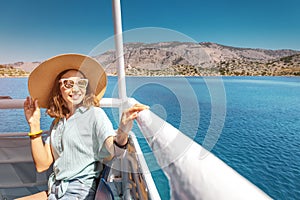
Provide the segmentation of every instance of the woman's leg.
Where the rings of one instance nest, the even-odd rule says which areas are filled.
[[[91,188],[87,186],[82,182],[78,180],[73,181],[69,182],[68,187],[65,193],[59,200],[94,200],[95,194],[95,189]],[[50,195],[48,196],[48,200],[57,200],[57,191],[59,191],[60,184],[56,186],[55,183],[52,187]]]
[[[45,191],[44,191],[31,195],[27,196],[16,199],[17,200],[47,200],[47,192]]]
[[[82,182],[78,180],[77,180],[69,183],[68,188],[65,195],[64,196],[66,200],[72,199],[75,197],[76,199],[85,200],[93,200],[95,196],[95,189],[92,188],[87,186]]]

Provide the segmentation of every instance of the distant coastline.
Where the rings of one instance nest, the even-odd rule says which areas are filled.
[[[201,76],[179,75],[166,75],[154,76],[150,76],[144,75],[146,76],[139,75],[141,76],[129,75],[125,75],[128,77],[135,77],[139,78],[146,77],[144,78],[151,77],[157,77],[168,78],[168,77],[172,78],[179,77],[177,78],[186,77],[250,77],[252,76],[245,75],[241,76],[243,75],[236,76],[238,75],[209,75]],[[0,79],[11,78],[28,78],[29,76],[29,74],[25,76],[0,76]],[[281,76],[275,75],[272,76],[268,75],[263,75],[266,77],[300,77],[299,75],[279,75]],[[106,76],[111,77],[117,77],[117,75],[109,75],[109,74]],[[259,75],[255,75],[251,77],[264,77],[260,75]]]
[[[300,51],[292,50],[273,50],[231,47],[209,42],[196,43],[174,42],[163,42],[150,44],[142,43],[129,43],[124,45],[125,70],[126,76],[300,76]],[[34,68],[38,66],[40,62],[16,62],[18,63],[0,65],[0,77],[27,77]],[[104,66],[108,75],[113,76],[117,74],[115,51],[111,50],[93,57],[97,60]]]
[[[13,66],[6,66],[0,65],[0,78],[6,78],[21,77],[25,77],[29,76],[30,72],[27,72],[22,69],[18,68],[14,68]]]

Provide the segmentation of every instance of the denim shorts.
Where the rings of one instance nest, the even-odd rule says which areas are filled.
[[[90,200],[94,200],[95,194],[95,189],[87,186],[81,181],[79,180],[74,180],[70,182],[69,181],[67,189],[64,195],[60,198],[58,198],[58,192],[60,185],[60,183],[58,182],[54,182],[56,183],[52,185],[51,192],[48,197],[48,200]]]

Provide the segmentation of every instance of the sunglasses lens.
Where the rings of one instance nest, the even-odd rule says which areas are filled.
[[[74,85],[74,81],[69,79],[65,80],[63,82],[64,87],[68,89],[72,88]]]
[[[77,83],[78,87],[82,88],[86,88],[88,84],[88,81],[85,79],[80,79],[80,81],[79,79]]]

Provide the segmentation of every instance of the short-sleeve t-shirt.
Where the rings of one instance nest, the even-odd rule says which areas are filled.
[[[103,165],[99,165],[99,161],[102,161],[105,157],[109,156],[109,153],[104,146],[104,141],[110,136],[115,136],[116,134],[110,121],[105,113],[100,107],[89,107],[91,108],[79,107],[71,117],[67,120],[64,118],[60,119],[57,123],[53,123],[52,127],[50,130],[50,136],[46,138],[45,143],[51,144],[51,149],[54,157],[53,172],[54,170],[55,179],[65,181],[76,179],[80,179],[83,181],[87,181],[87,184],[92,184],[91,180],[99,175]]]

